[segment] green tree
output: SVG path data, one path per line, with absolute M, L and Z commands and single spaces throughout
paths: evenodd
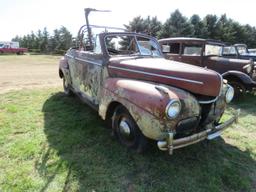
M 72 34 L 70 33 L 66 27 L 62 26 L 59 31 L 60 33 L 60 48 L 63 50 L 65 50 L 69 49 L 72 45 Z
M 190 22 L 193 26 L 194 32 L 193 36 L 195 37 L 202 38 L 207 38 L 207 29 L 204 24 L 200 17 L 198 15 L 194 14 L 195 15 L 192 15 L 189 21 L 190 21 Z
M 214 39 L 216 39 L 218 36 L 218 29 L 219 31 L 218 19 L 216 15 L 211 15 L 209 14 L 208 16 L 207 14 L 203 20 L 203 23 L 205 28 L 206 34 L 203 35 L 207 38 Z
M 158 20 L 156 16 L 151 18 L 152 17 L 148 16 L 147 19 L 144 20 L 145 25 L 146 29 L 145 28 L 146 33 L 152 36 L 157 37 L 159 32 L 160 31 L 162 27 L 162 23 Z
M 135 17 L 132 21 L 130 21 L 128 25 L 124 25 L 127 30 L 132 32 L 136 32 L 145 33 L 156 37 L 161 29 L 162 25 L 160 21 L 158 20 L 156 16 L 151 18 L 149 15 L 146 19 L 141 18 L 141 16 L 137 16 L 139 17 Z
M 40 29 L 37 31 L 36 37 L 35 48 L 37 52 L 42 52 L 41 46 L 42 40 L 42 33 Z
M 175 10 L 166 21 L 163 25 L 163 26 L 160 32 L 159 31 L 159 36 L 160 38 L 171 37 L 185 36 L 186 37 L 192 36 L 194 35 L 194 31 L 193 26 L 187 19 L 187 18 L 182 15 L 179 10 Z
M 135 17 L 132 21 L 130 21 L 128 25 L 124 25 L 127 30 L 131 32 L 145 32 L 145 31 L 147 27 L 146 27 L 144 19 L 140 16 Z
M 216 38 L 225 42 L 234 43 L 239 39 L 236 38 L 242 34 L 239 34 L 239 33 L 241 26 L 240 27 L 239 23 L 235 22 L 232 20 L 227 18 L 225 14 L 219 18 L 219 19 L 217 23 L 218 29 Z
M 256 31 L 255 27 L 251 27 L 250 25 L 245 25 L 242 27 L 244 31 L 244 39 L 240 39 L 242 40 L 239 42 L 244 43 L 245 43 L 249 46 L 247 47 L 251 47 L 255 48 L 256 46 Z
M 48 49 L 49 38 L 49 34 L 46 27 L 45 26 L 42 33 L 42 37 L 41 48 L 40 46 L 41 51 L 46 53 L 46 52 L 50 51 Z
M 48 51 L 52 53 L 55 52 L 57 52 L 60 48 L 60 33 L 58 29 L 55 29 L 53 32 L 53 37 L 52 35 L 49 39 L 49 47 Z
M 68 31 L 66 27 L 63 26 L 59 29 L 55 29 L 53 32 L 53 36 L 50 37 L 49 42 L 49 51 L 51 52 L 58 53 L 62 53 L 67 50 L 67 49 L 71 47 L 72 43 L 72 34 Z

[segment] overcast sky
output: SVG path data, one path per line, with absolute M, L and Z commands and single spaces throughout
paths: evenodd
M 85 22 L 83 9 L 86 7 L 111 10 L 111 13 L 91 13 L 90 18 L 91 24 L 105 25 L 118 27 L 122 27 L 135 17 L 141 15 L 142 17 L 153 16 L 157 16 L 161 23 L 165 21 L 175 9 L 179 9 L 184 16 L 189 17 L 196 13 L 202 18 L 208 14 L 216 14 L 217 16 L 226 13 L 228 17 L 233 19 L 243 24 L 249 24 L 256 27 L 256 0 L 172 0 L 71 0 L 0 0 L 0 41 L 9 41 L 17 35 L 22 36 L 34 31 L 47 27 L 48 31 L 51 32 L 55 29 L 63 25 L 74 34 L 76 34 L 80 26 Z

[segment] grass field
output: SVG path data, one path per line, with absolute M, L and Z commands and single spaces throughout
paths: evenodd
M 112 191 L 126 191 L 130 192 L 145 191 L 222 191 L 256 191 L 256 100 L 256 96 L 248 95 L 241 101 L 232 105 L 227 112 L 224 118 L 228 118 L 231 111 L 236 108 L 241 108 L 242 113 L 238 124 L 227 130 L 222 137 L 208 143 L 204 142 L 182 149 L 174 151 L 174 155 L 170 156 L 153 146 L 145 154 L 140 155 L 121 146 L 110 135 L 110 130 L 106 129 L 104 124 L 95 112 L 74 97 L 67 97 L 62 94 L 61 89 L 55 88 L 44 88 L 46 89 L 19 91 L 0 94 L 0 191 L 42 191 L 91 191 Z

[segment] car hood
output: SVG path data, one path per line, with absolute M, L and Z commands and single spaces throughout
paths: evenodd
M 156 58 L 126 57 L 128 58 L 120 57 L 115 58 L 111 58 L 108 67 L 109 74 L 113 77 L 121 77 L 135 79 L 150 81 L 162 84 L 165 84 L 183 89 L 184 89 L 195 94 L 210 96 L 214 96 L 215 97 L 219 95 L 222 84 L 222 79 L 220 75 L 213 71 L 208 69 L 202 68 L 179 62 L 167 60 L 163 58 Z

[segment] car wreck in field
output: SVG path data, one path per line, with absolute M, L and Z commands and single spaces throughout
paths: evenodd
M 59 75 L 63 80 L 64 91 L 67 95 L 74 93 L 79 96 L 82 100 L 95 109 L 103 120 L 106 120 L 120 143 L 139 152 L 145 151 L 149 140 L 155 140 L 160 150 L 168 150 L 171 155 L 174 149 L 184 147 L 206 139 L 210 140 L 222 135 L 220 134 L 238 118 L 239 110 L 231 118 L 224 122 L 220 123 L 220 120 L 225 110 L 227 104 L 232 100 L 234 91 L 233 88 L 226 83 L 219 74 L 211 70 L 173 61 L 166 60 L 163 56 L 159 45 L 156 39 L 147 35 L 128 32 L 109 32 L 110 28 L 105 28 L 103 32 L 95 34 L 95 38 L 91 38 L 92 26 L 88 24 L 81 27 L 79 36 L 80 38 L 79 46 L 74 48 L 70 48 L 60 62 L 59 69 Z M 88 37 L 85 42 L 83 36 L 83 32 L 88 32 Z M 85 9 L 88 20 L 88 13 L 92 9 Z
M 255 65 L 254 61 L 250 60 L 246 60 L 234 58 L 227 58 L 222 56 L 222 53 L 224 45 L 222 42 L 218 41 L 201 39 L 197 38 L 168 38 L 164 39 L 160 39 L 159 42 L 165 55 L 167 59 L 186 63 L 202 67 L 206 67 L 210 69 L 214 70 L 220 73 L 224 79 L 228 80 L 228 84 L 232 85 L 235 91 L 235 96 L 238 97 L 243 93 L 247 91 L 252 91 L 256 86 L 256 82 Z

